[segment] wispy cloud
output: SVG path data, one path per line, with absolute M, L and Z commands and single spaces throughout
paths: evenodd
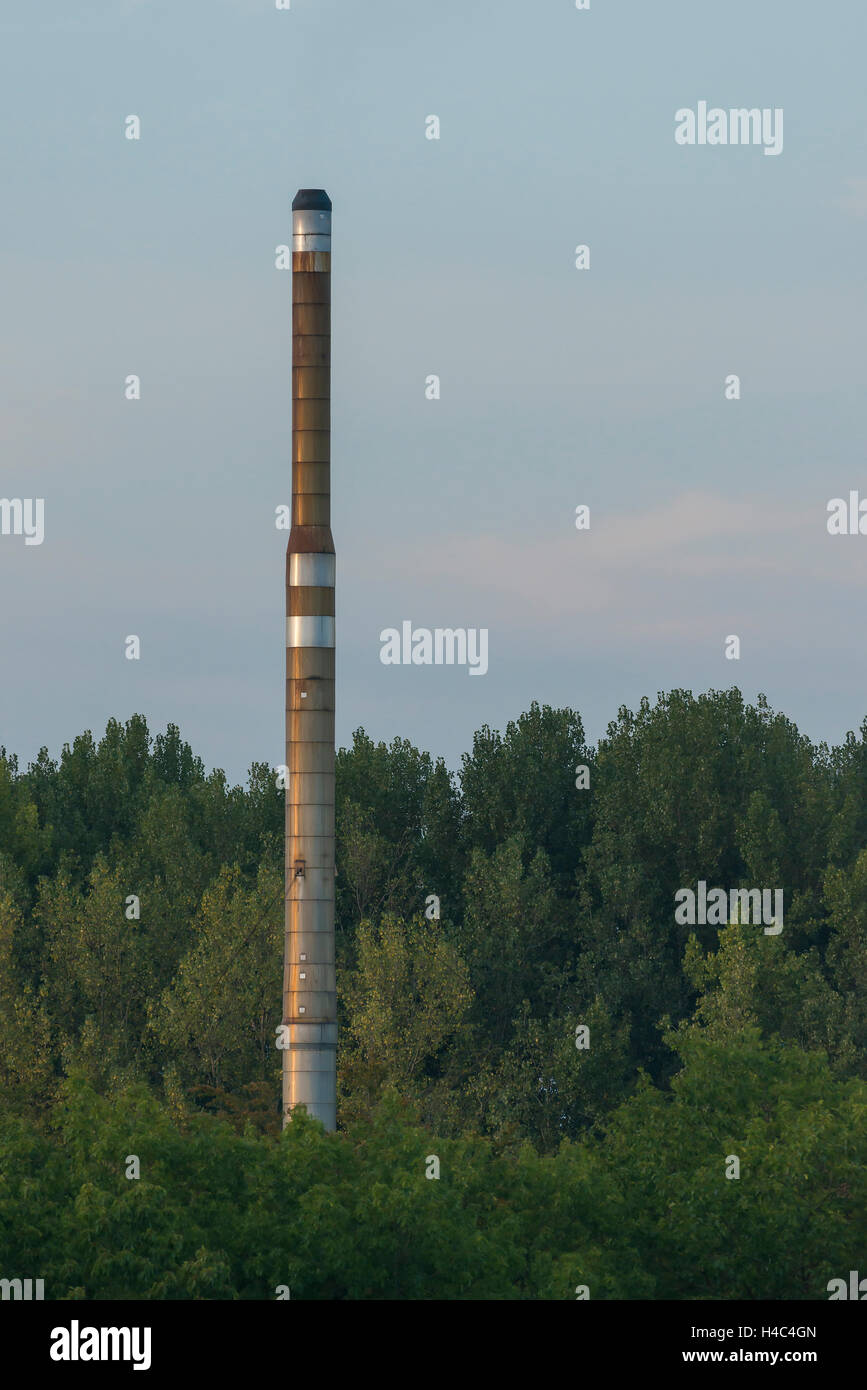
M 730 612 L 752 623 L 762 603 L 755 598 L 772 585 L 767 601 L 773 607 L 782 591 L 793 592 L 802 586 L 821 591 L 828 585 L 863 585 L 867 576 L 867 554 L 854 539 L 828 537 L 824 496 L 812 508 L 788 505 L 771 495 L 748 502 L 697 490 L 633 514 L 591 514 L 591 529 L 544 540 L 521 537 L 461 534 L 392 544 L 381 557 L 382 572 L 411 576 L 410 584 L 428 603 L 435 594 L 438 606 L 492 612 L 503 624 L 548 627 L 570 622 L 578 633 L 590 622 L 599 633 L 609 627 L 647 637 L 707 635 L 710 615 Z

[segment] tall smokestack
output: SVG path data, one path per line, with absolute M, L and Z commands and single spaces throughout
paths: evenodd
M 334 923 L 335 851 L 335 736 L 334 713 L 335 667 L 335 554 L 330 525 L 330 360 L 331 200 L 322 189 L 300 189 L 293 202 L 292 305 L 292 527 L 287 549 L 286 596 L 287 630 L 286 733 L 288 780 L 286 799 L 285 926 L 283 1023 L 288 1026 L 288 1046 L 283 1053 L 283 1122 L 288 1124 L 294 1107 L 302 1104 L 330 1130 L 336 1129 L 336 1062 L 337 1028 Z

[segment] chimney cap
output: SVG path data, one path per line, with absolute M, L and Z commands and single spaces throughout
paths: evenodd
M 292 206 L 292 211 L 307 210 L 313 210 L 332 211 L 332 203 L 324 189 L 299 189 L 293 201 Z

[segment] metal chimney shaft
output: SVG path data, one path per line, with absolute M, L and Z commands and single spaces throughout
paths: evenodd
M 296 1106 L 303 1105 L 330 1130 L 336 1129 L 336 1061 L 337 1029 L 334 924 L 335 842 L 335 632 L 335 553 L 330 527 L 330 339 L 331 201 L 323 190 L 301 189 L 293 200 L 292 303 L 292 527 L 287 549 L 286 588 L 286 762 L 289 777 L 286 795 L 285 928 L 283 1023 L 288 1026 L 288 1044 L 283 1053 L 283 1113 L 285 1126 Z

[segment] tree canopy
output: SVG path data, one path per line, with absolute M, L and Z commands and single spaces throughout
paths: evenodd
M 865 1218 L 865 1102 L 867 1098 L 867 721 L 839 747 L 815 746 L 762 698 L 750 706 L 736 689 L 696 695 L 677 689 L 619 714 L 592 748 L 577 712 L 534 704 L 501 734 L 483 727 L 456 773 L 405 739 L 376 744 L 360 729 L 337 757 L 337 939 L 339 994 L 339 1133 L 330 1136 L 304 1116 L 280 1134 L 283 794 L 267 764 L 254 764 L 243 788 L 208 770 L 174 726 L 153 737 L 141 715 L 77 737 L 54 761 L 45 748 L 26 770 L 0 748 L 0 1251 L 5 1269 L 39 1270 L 56 1298 L 192 1298 L 325 1298 L 574 1298 L 582 1285 L 596 1298 L 825 1298 L 827 1281 L 856 1268 Z M 779 935 L 737 918 L 677 922 L 674 895 L 703 881 L 710 888 L 782 890 L 786 915 Z

